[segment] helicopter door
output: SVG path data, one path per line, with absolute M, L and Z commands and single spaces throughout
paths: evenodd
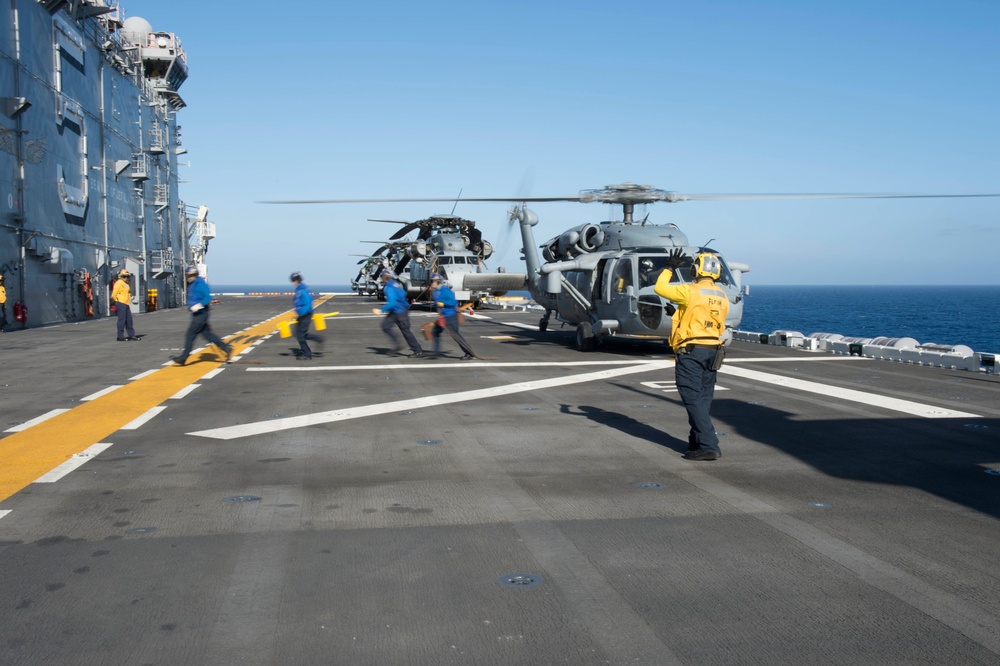
M 591 297 L 592 304 L 601 301 L 606 303 L 610 303 L 610 296 L 608 288 L 611 281 L 606 272 L 609 262 L 607 259 L 603 259 L 598 262 L 596 276 Z
M 638 299 L 635 284 L 635 268 L 634 257 L 629 256 L 618 259 L 613 268 L 610 288 L 610 301 L 616 312 L 626 311 L 633 315 L 637 313 Z

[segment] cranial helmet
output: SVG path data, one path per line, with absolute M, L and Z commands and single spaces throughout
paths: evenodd
M 714 280 L 718 280 L 721 275 L 721 263 L 719 259 L 716 255 L 708 253 L 701 253 L 695 256 L 693 263 L 691 267 L 692 276 L 695 280 L 704 277 L 708 277 Z
M 291 273 L 290 277 L 290 281 L 301 281 L 302 277 L 300 273 L 296 271 L 296 272 Z
M 640 261 L 640 269 L 645 272 L 651 271 L 654 267 L 653 262 L 649 259 L 644 259 Z
M 430 279 L 432 281 L 443 281 L 443 277 L 439 274 L 438 273 L 435 273 L 431 274 Z
M 127 270 L 123 269 L 118 272 L 119 277 L 129 277 L 130 274 Z
M 186 268 L 185 273 L 186 276 L 197 276 L 199 273 L 198 267 L 191 265 Z

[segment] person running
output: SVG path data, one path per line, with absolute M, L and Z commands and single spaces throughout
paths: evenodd
M 323 338 L 318 335 L 309 333 L 309 328 L 313 318 L 313 300 L 307 286 L 303 283 L 301 273 L 293 272 L 289 278 L 295 286 L 293 306 L 297 315 L 296 328 L 296 337 L 301 348 L 295 357 L 299 360 L 312 360 L 313 353 L 307 342 L 308 339 L 318 343 L 323 343 Z
M 431 284 L 434 300 L 439 317 L 433 329 L 434 349 L 434 356 L 440 355 L 440 340 L 442 332 L 446 330 L 459 345 L 465 354 L 460 360 L 468 360 L 476 358 L 476 354 L 459 331 L 459 320 L 457 300 L 453 291 L 444 281 L 440 274 L 434 273 L 431 277 Z
M 206 281 L 199 274 L 197 266 L 189 266 L 184 273 L 188 284 L 187 293 L 187 302 L 188 308 L 192 314 L 191 322 L 186 334 L 185 346 L 181 354 L 170 358 L 175 364 L 183 366 L 191 352 L 196 338 L 199 334 L 223 351 L 227 363 L 232 359 L 233 348 L 212 331 L 209 324 L 209 312 L 211 300 L 211 293 Z
M 382 330 L 390 339 L 394 352 L 398 353 L 404 348 L 392 330 L 393 325 L 397 327 L 411 350 L 410 358 L 420 358 L 424 356 L 422 348 L 417 341 L 410 328 L 408 313 L 409 303 L 406 297 L 406 291 L 390 270 L 386 269 L 381 272 L 380 277 L 384 284 L 384 291 L 386 302 L 381 308 L 373 308 L 372 313 L 378 315 L 386 315 L 381 326 Z

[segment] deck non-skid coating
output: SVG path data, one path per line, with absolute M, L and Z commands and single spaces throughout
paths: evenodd
M 335 297 L 337 311 L 312 362 L 295 361 L 296 341 L 269 335 L 292 302 L 290 297 L 227 299 L 213 308 L 212 327 L 223 336 L 240 335 L 244 360 L 224 366 L 210 347 L 184 369 L 168 365 L 189 321 L 185 311 L 165 311 L 136 317 L 145 342 L 115 345 L 113 320 L 12 334 L 1 341 L 6 427 L 0 453 L 62 418 L 102 407 L 106 423 L 88 429 L 85 420 L 34 441 L 33 449 L 59 449 L 71 434 L 80 448 L 63 452 L 0 504 L 0 568 L 18 574 L 0 578 L 1 662 L 19 665 L 41 663 L 642 663 L 649 664 L 996 663 L 1000 657 L 999 508 L 999 451 L 1000 387 L 996 377 L 737 342 L 720 374 L 713 415 L 725 455 L 715 462 L 683 461 L 688 424 L 673 382 L 673 360 L 659 344 L 619 340 L 585 355 L 572 350 L 573 330 L 537 332 L 537 313 L 509 313 L 468 322 L 461 329 L 476 351 L 498 361 L 466 363 L 452 340 L 443 340 L 443 359 L 393 356 L 366 299 Z M 242 331 L 249 321 L 266 322 L 260 331 Z M 80 401 L 113 385 L 119 388 L 87 402 Z M 415 308 L 414 324 L 430 316 Z

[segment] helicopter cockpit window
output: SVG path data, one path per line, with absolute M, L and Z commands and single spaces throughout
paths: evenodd
M 446 256 L 442 256 L 438 258 L 438 264 L 442 265 L 447 264 L 451 264 L 452 262 L 452 257 Z
M 639 259 L 639 289 L 652 286 L 656 283 L 658 276 L 666 266 L 667 262 L 667 257 L 661 256 L 641 256 Z
M 614 289 L 617 293 L 624 293 L 628 287 L 633 285 L 633 265 L 631 260 L 627 258 L 623 258 L 618 261 L 615 267 L 612 285 Z

